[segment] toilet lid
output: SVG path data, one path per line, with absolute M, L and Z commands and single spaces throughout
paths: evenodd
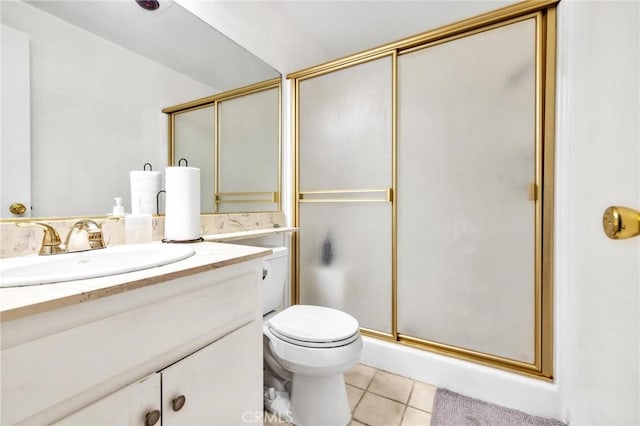
M 351 316 L 341 311 L 326 307 L 305 305 L 295 305 L 286 309 L 269 320 L 269 326 L 278 333 L 289 338 L 304 342 L 333 342 L 348 339 L 358 332 L 359 326 L 357 320 Z

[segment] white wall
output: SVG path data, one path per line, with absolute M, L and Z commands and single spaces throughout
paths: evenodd
M 167 122 L 161 108 L 215 93 L 219 91 L 47 14 L 22 2 L 2 1 L 2 22 L 29 34 L 31 43 L 31 112 L 32 198 L 34 216 L 64 216 L 109 213 L 113 204 L 112 197 L 121 196 L 125 198 L 126 211 L 130 211 L 129 194 L 129 170 L 140 169 L 145 162 L 151 162 L 156 170 L 161 170 L 167 163 Z
M 559 6 L 558 133 L 556 263 L 558 378 L 562 384 L 563 405 L 572 424 L 640 425 L 640 238 L 621 241 L 609 241 L 602 232 L 601 219 L 604 209 L 611 204 L 640 208 L 640 3 L 636 1 L 563 1 Z

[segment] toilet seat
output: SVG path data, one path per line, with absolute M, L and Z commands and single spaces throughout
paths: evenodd
M 273 336 L 281 340 L 289 343 L 295 345 L 303 347 L 312 348 L 333 348 L 348 345 L 356 340 L 361 336 L 357 332 L 350 337 L 346 339 L 336 341 L 326 342 L 311 342 L 303 340 L 294 339 L 284 335 L 280 333 L 273 328 L 269 327 L 269 330 Z
M 357 321 L 351 316 L 345 313 L 331 308 L 307 305 L 293 305 L 268 320 L 268 328 L 274 336 L 289 343 L 310 348 L 330 348 L 348 345 L 359 338 L 359 326 Z
M 331 374 L 341 374 L 356 363 L 362 353 L 362 338 L 360 334 L 356 334 L 355 339 L 349 343 L 338 346 L 331 345 L 316 347 L 302 346 L 310 342 L 299 342 L 291 343 L 273 334 L 272 330 L 265 324 L 263 331 L 264 335 L 268 342 L 265 351 L 270 354 L 277 363 L 288 371 L 309 376 L 323 376 Z M 265 362 L 269 361 L 269 357 L 265 357 Z

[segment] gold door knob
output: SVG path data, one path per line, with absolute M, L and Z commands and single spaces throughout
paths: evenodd
M 23 203 L 17 202 L 10 205 L 9 210 L 12 214 L 17 215 L 23 215 L 27 210 L 27 208 Z
M 186 401 L 186 399 L 184 395 L 180 395 L 172 400 L 172 408 L 174 412 L 180 411 L 183 407 Z
M 612 239 L 625 239 L 640 235 L 640 212 L 636 210 L 624 207 L 612 206 L 605 210 L 603 217 L 603 226 L 605 234 Z
M 161 414 L 159 410 L 154 410 L 147 412 L 145 415 L 145 426 L 153 426 L 160 420 Z

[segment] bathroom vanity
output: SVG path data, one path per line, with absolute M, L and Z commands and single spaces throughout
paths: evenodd
M 186 425 L 190 424 L 227 425 L 260 422 L 262 410 L 262 316 L 261 309 L 262 257 L 271 253 L 270 249 L 214 243 L 191 244 L 196 253 L 192 257 L 165 266 L 117 275 L 62 283 L 0 289 L 1 349 L 1 424 L 95 424 Z

